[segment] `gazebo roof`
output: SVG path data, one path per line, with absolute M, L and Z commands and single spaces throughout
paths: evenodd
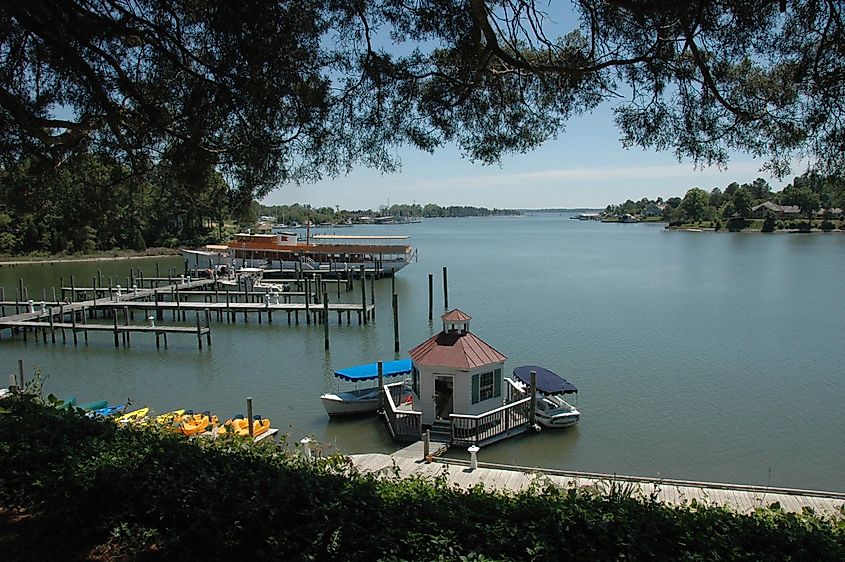
M 471 320 L 471 316 L 470 316 L 458 309 L 454 309 L 442 315 L 441 318 L 444 322 L 452 323 L 467 322 Z
M 412 349 L 408 354 L 416 365 L 440 366 L 464 369 L 469 369 L 504 362 L 506 357 L 481 339 L 470 332 L 457 333 L 453 332 L 441 332 Z M 451 311 L 465 315 L 459 311 Z

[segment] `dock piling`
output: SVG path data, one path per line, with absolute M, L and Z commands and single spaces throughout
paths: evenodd
M 433 273 L 428 273 L 428 317 L 429 321 L 433 321 Z
M 323 314 L 324 336 L 324 349 L 327 350 L 329 349 L 329 316 L 328 297 L 326 291 L 323 294 Z
M 249 436 L 253 437 L 254 432 L 253 425 L 253 400 L 251 396 L 246 398 L 247 407 L 248 429 Z
M 443 280 L 444 305 L 444 310 L 449 308 L 448 301 L 448 286 L 447 267 L 443 266 L 442 270 Z
M 398 295 L 394 292 L 392 296 L 393 310 L 393 317 L 394 339 L 394 352 L 398 354 L 400 349 L 399 336 L 399 328 L 398 305 Z

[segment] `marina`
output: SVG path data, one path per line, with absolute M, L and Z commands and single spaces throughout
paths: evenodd
M 173 320 L 174 309 L 164 310 L 156 325 L 190 327 L 194 333 L 168 336 L 168 348 L 156 349 L 153 334 L 132 334 L 131 347 L 115 347 L 111 332 L 90 332 L 88 344 L 73 346 L 71 330 L 44 345 L 42 331 L 9 337 L 10 329 L 1 330 L 0 363 L 9 371 L 20 357 L 47 377 L 47 388 L 57 395 L 78 394 L 81 400 L 131 398 L 168 410 L 190 403 L 226 413 L 243 409 L 242 396 L 261 396 L 263 412 L 294 441 L 308 436 L 332 451 L 389 454 L 400 448 L 382 417 L 328 417 L 319 396 L 336 388 L 334 372 L 349 366 L 406 357 L 410 349 L 441 331 L 440 315 L 455 307 L 473 314 L 472 330 L 507 355 L 503 374 L 521 365 L 540 364 L 577 384 L 580 419 L 575 427 L 528 433 L 482 447 L 478 458 L 493 464 L 766 486 L 843 491 L 845 449 L 840 438 L 838 413 L 845 396 L 839 375 L 845 357 L 839 338 L 845 306 L 836 281 L 845 275 L 845 249 L 839 236 L 692 234 L 664 231 L 660 224 L 615 225 L 551 215 L 428 221 L 411 227 L 420 261 L 396 276 L 366 281 L 367 306 L 375 302 L 376 318 L 358 326 L 356 311 L 340 325 L 331 313 L 331 349 L 324 349 L 324 324 L 308 322 L 301 310 L 288 326 L 286 312 L 274 312 L 271 325 L 265 312 L 236 313 L 233 321 L 226 315 L 223 289 L 217 311 L 211 313 L 212 345 L 197 349 L 195 310 L 185 310 L 187 321 Z M 130 268 L 134 279 L 157 277 L 180 281 L 185 261 L 180 256 L 123 261 L 0 267 L 0 285 L 22 313 L 26 302 L 15 296 L 21 277 L 29 299 L 52 301 L 51 287 L 100 286 L 98 271 L 125 286 Z M 343 283 L 326 286 L 330 304 L 361 304 L 361 285 L 356 276 L 352 292 Z M 392 294 L 398 294 L 401 342 L 395 354 Z M 454 445 L 445 457 L 465 458 L 467 445 Z M 211 294 L 184 297 L 180 287 L 180 302 L 214 300 Z M 378 233 L 383 227 L 354 226 L 349 233 Z M 139 327 L 154 312 L 132 309 Z M 170 291 L 160 282 L 159 299 L 170 304 Z M 448 266 L 448 292 L 442 291 L 443 267 Z M 229 287 L 230 302 L 246 300 Z M 113 326 L 100 309 L 97 322 Z M 542 264 L 542 276 L 530 273 Z

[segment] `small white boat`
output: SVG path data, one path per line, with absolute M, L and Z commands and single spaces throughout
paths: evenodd
M 524 366 L 513 369 L 513 379 L 506 379 L 520 399 L 528 395 L 532 370 L 536 373 L 537 396 L 535 410 L 536 419 L 539 424 L 551 428 L 561 428 L 576 425 L 580 419 L 580 412 L 560 396 L 567 394 L 577 394 L 577 388 L 565 379 L 550 370 L 537 366 Z
M 333 393 L 325 393 L 320 397 L 324 407 L 329 416 L 371 414 L 377 412 L 380 388 L 376 385 L 352 390 Z M 334 371 L 334 375 L 340 379 L 357 383 L 368 381 L 378 380 L 378 362 Z M 412 364 L 410 359 L 382 362 L 382 377 L 386 378 L 409 374 L 412 370 Z

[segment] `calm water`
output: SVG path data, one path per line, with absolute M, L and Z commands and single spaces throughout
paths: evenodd
M 604 472 L 829 489 L 845 491 L 845 343 L 841 324 L 845 315 L 845 235 L 730 234 L 665 232 L 661 225 L 602 224 L 569 220 L 566 215 L 545 214 L 526 217 L 430 220 L 420 224 L 385 227 L 355 227 L 355 232 L 408 233 L 419 250 L 419 261 L 398 274 L 402 354 L 441 328 L 438 316 L 443 310 L 441 267 L 449 266 L 449 304 L 473 316 L 471 330 L 509 357 L 505 368 L 537 363 L 559 372 L 578 385 L 582 422 L 572 430 L 545 431 L 493 445 L 480 453 L 481 460 Z M 307 434 L 346 453 L 396 450 L 380 420 L 329 421 L 317 396 L 334 387 L 333 369 L 393 357 L 390 280 L 377 281 L 377 322 L 367 327 L 331 324 L 331 352 L 324 352 L 322 326 L 248 323 L 213 324 L 213 347 L 198 352 L 193 336 L 171 336 L 169 349 L 156 350 L 152 336 L 134 335 L 132 348 L 115 350 L 111 334 L 91 335 L 88 345 L 10 341 L 5 331 L 0 346 L 0 373 L 4 381 L 22 357 L 29 372 L 37 365 L 47 377 L 47 389 L 57 395 L 119 402 L 129 396 L 136 405 L 150 404 L 157 412 L 177 408 L 210 409 L 224 416 L 244 411 L 244 397 L 254 396 L 256 409 L 297 440 Z M 75 273 L 78 285 L 89 285 L 97 270 L 126 277 L 129 267 L 142 267 L 147 276 L 154 275 L 156 259 L 112 262 L 1 267 L 0 282 L 10 297 L 22 276 L 33 296 Z M 427 273 L 435 273 L 435 323 L 427 319 Z M 182 264 L 179 259 L 160 260 L 161 270 Z

